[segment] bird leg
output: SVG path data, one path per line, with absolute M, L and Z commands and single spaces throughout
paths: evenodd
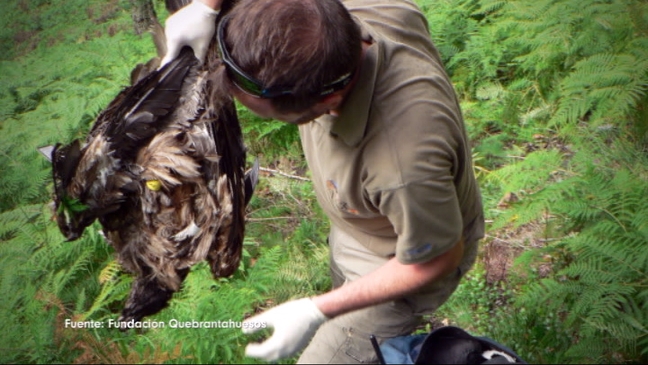
M 166 307 L 174 292 L 175 291 L 164 286 L 160 282 L 154 275 L 139 275 L 134 282 L 128 299 L 122 312 L 122 314 L 118 320 L 120 322 L 127 322 L 133 320 L 137 322 L 141 321 L 143 317 L 152 315 L 159 312 Z M 189 268 L 176 270 L 176 272 L 183 282 L 189 272 Z M 127 328 L 122 327 L 122 331 Z

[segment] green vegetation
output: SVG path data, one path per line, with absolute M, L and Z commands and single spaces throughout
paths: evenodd
M 489 226 L 479 262 L 455 294 L 430 321 L 456 324 L 478 335 L 487 335 L 515 349 L 526 361 L 542 363 L 648 362 L 648 16 L 648 4 L 639 0 L 418 0 L 429 21 L 432 37 L 441 52 L 457 90 L 474 147 L 475 167 L 481 183 Z M 48 204 L 52 188 L 49 166 L 35 148 L 84 136 L 99 111 L 127 84 L 131 67 L 155 55 L 151 39 L 134 35 L 129 2 L 122 0 L 8 0 L 0 14 L 0 74 L 0 289 L 4 299 L 0 303 L 0 363 L 90 362 L 251 362 L 242 355 L 247 340 L 238 328 L 201 329 L 161 328 L 121 332 L 112 328 L 86 329 L 66 328 L 65 321 L 116 320 L 133 278 L 122 271 L 94 225 L 76 242 L 65 242 L 54 222 Z M 242 267 L 232 278 L 213 281 L 207 267 L 199 264 L 166 310 L 152 317 L 150 321 L 239 321 L 259 310 L 284 301 L 329 289 L 326 241 L 327 222 L 316 203 L 310 182 L 274 173 L 265 173 L 250 206 Z M 262 165 L 293 175 L 304 176 L 305 166 L 295 128 L 275 121 L 260 121 L 245 110 L 240 111 L 251 159 L 259 155 Z M 155 1 L 159 15 L 164 16 L 163 1 Z
M 648 7 L 641 1 L 490 1 L 420 1 L 428 15 L 431 31 L 442 52 L 461 98 L 468 127 L 482 165 L 490 171 L 482 179 L 488 218 L 493 222 L 484 243 L 485 251 L 502 241 L 510 243 L 510 252 L 522 252 L 504 282 L 487 282 L 477 269 L 439 314 L 467 328 L 492 337 L 516 349 L 529 362 L 603 362 L 646 361 L 648 354 L 647 302 L 648 242 L 648 134 L 646 109 L 648 77 Z M 489 268 L 487 259 L 480 264 Z

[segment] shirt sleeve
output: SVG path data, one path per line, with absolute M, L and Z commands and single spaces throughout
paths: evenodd
M 429 179 L 415 182 L 393 189 L 381 192 L 380 211 L 386 216 L 392 224 L 398 237 L 396 245 L 396 257 L 402 264 L 410 264 L 426 262 L 452 248 L 461 238 L 463 227 L 462 217 L 454 185 L 449 175 L 448 181 Z

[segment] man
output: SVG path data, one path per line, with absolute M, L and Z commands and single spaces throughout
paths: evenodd
M 232 93 L 242 104 L 261 116 L 298 124 L 304 151 L 311 170 L 318 200 L 330 219 L 331 271 L 334 289 L 318 296 L 286 302 L 250 319 L 246 323 L 263 322 L 275 329 L 271 337 L 261 344 L 249 344 L 245 354 L 270 361 L 290 356 L 307 346 L 298 362 L 376 362 L 368 336 L 373 333 L 379 340 L 410 333 L 420 323 L 422 314 L 431 313 L 447 300 L 475 259 L 478 240 L 483 237 L 484 225 L 480 193 L 472 171 L 471 152 L 456 97 L 429 35 L 426 20 L 414 3 L 407 0 L 247 0 L 240 1 L 214 30 L 214 17 L 223 0 L 196 0 L 167 20 L 168 54 L 164 61 L 172 60 L 183 45 L 191 45 L 200 59 L 215 30 Z

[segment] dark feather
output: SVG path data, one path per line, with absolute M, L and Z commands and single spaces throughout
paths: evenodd
M 146 143 L 171 121 L 165 119 L 173 110 L 181 95 L 182 87 L 188 74 L 197 61 L 189 48 L 185 48 L 178 57 L 159 71 L 149 75 L 134 86 L 126 90 L 123 97 L 118 96 L 114 105 L 109 105 L 107 110 L 98 117 L 98 123 L 103 124 L 103 119 L 111 119 L 105 134 L 110 137 L 110 143 L 118 147 L 116 158 L 131 158 L 136 151 L 141 145 Z
M 144 274 L 137 277 L 134 282 L 130 293 L 118 322 L 127 322 L 132 319 L 136 321 L 144 317 L 157 313 L 166 307 L 168 302 L 172 297 L 174 290 L 169 289 L 149 273 L 149 275 Z M 189 272 L 189 268 L 178 271 L 178 276 L 183 280 Z
M 81 157 L 80 140 L 76 140 L 65 146 L 56 143 L 51 152 L 52 174 L 54 185 L 54 195 L 59 198 L 54 200 L 57 223 L 62 233 L 69 240 L 73 240 L 78 238 L 85 227 L 91 223 L 85 215 L 80 214 L 76 214 L 68 209 L 69 202 L 74 199 L 69 197 L 66 188 L 70 183 L 75 173 Z
M 52 159 L 55 185 L 57 192 L 64 186 L 68 186 L 77 168 L 81 155 L 81 146 L 79 140 L 75 140 L 71 144 L 64 146 L 60 144 L 55 145 L 53 152 L 52 150 L 53 161 Z
M 258 182 L 259 165 L 259 161 L 257 158 L 254 163 L 252 168 L 246 172 L 244 177 L 245 183 L 245 205 L 247 206 L 252 198 L 253 192 Z

